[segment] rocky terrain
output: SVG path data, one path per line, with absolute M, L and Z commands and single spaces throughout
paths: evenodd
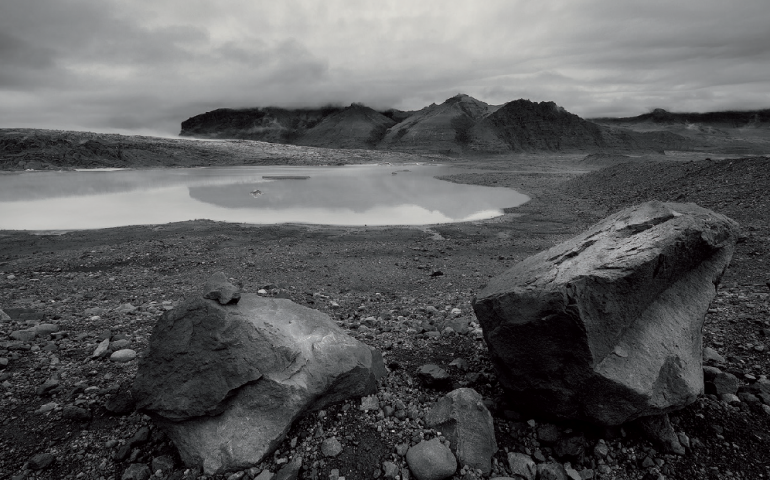
M 0 475 L 9 478 L 203 478 L 200 471 L 184 467 L 169 440 L 144 414 L 134 411 L 129 387 L 137 371 L 137 356 L 145 356 L 150 332 L 161 313 L 174 307 L 187 295 L 198 294 L 210 274 L 220 271 L 241 282 L 243 291 L 291 300 L 329 314 L 339 326 L 359 340 L 382 351 L 388 371 L 374 397 L 351 400 L 299 418 L 273 456 L 255 466 L 220 478 L 286 478 L 294 473 L 305 479 L 411 478 L 405 455 L 410 447 L 442 435 L 426 425 L 425 418 L 450 387 L 470 387 L 480 394 L 492 415 L 497 447 L 489 477 L 514 475 L 528 460 L 543 466 L 540 478 L 685 479 L 755 479 L 770 476 L 770 399 L 762 388 L 770 371 L 769 221 L 768 217 L 770 161 L 767 157 L 716 160 L 638 159 L 622 164 L 603 158 L 608 167 L 600 170 L 582 155 L 496 157 L 471 163 L 481 172 L 454 174 L 449 181 L 515 188 L 533 200 L 492 221 L 415 228 L 342 228 L 303 226 L 246 226 L 205 221 L 40 235 L 24 232 L 0 232 L 0 306 L 7 315 L 0 322 Z M 507 404 L 493 371 L 470 301 L 489 280 L 517 262 L 559 243 L 621 207 L 653 199 L 695 203 L 733 218 L 743 226 L 741 241 L 705 319 L 704 335 L 710 379 L 719 378 L 719 386 L 670 418 L 684 454 L 670 453 L 647 439 L 634 424 L 609 428 L 524 416 Z M 145 151 L 211 151 L 207 161 L 236 162 L 244 143 L 177 141 L 149 140 Z M 426 364 L 435 364 L 449 376 L 443 386 L 426 383 L 419 370 Z M 480 478 L 479 472 L 459 465 L 455 478 Z M 69 151 L 74 134 L 62 134 L 58 152 Z M 321 153 L 312 160 L 332 163 L 335 153 Z M 227 145 L 227 157 L 213 156 L 219 145 Z

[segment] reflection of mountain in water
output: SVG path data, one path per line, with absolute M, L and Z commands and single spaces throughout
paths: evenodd
M 276 181 L 260 185 L 261 196 L 254 198 L 248 185 L 239 184 L 195 186 L 189 188 L 190 196 L 199 201 L 227 208 L 258 208 L 278 210 L 283 209 L 309 208 L 344 209 L 356 212 L 364 212 L 377 207 L 391 207 L 401 205 L 415 205 L 434 211 L 438 211 L 452 218 L 463 218 L 481 210 L 496 209 L 517 205 L 526 200 L 525 196 L 508 189 L 475 186 L 451 183 L 420 175 L 391 175 L 341 176 L 319 176 L 303 182 Z
M 0 190 L 0 201 L 6 202 L 93 195 L 100 195 L 129 192 L 139 190 L 144 191 L 171 187 L 195 185 L 215 185 L 241 183 L 249 185 L 267 183 L 259 174 L 249 174 L 235 177 L 232 173 L 221 175 L 222 169 L 175 169 L 171 170 L 152 170 L 101 172 L 39 172 L 19 174 L 8 176 L 12 181 L 2 183 Z

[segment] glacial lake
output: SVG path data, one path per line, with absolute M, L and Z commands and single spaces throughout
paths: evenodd
M 357 226 L 437 224 L 486 219 L 501 215 L 503 208 L 516 206 L 528 201 L 527 196 L 506 188 L 465 185 L 439 180 L 434 176 L 460 173 L 456 168 L 428 165 L 358 165 L 327 167 L 222 167 L 171 169 L 99 171 L 52 171 L 20 172 L 0 175 L 0 230 L 60 230 L 93 229 L 130 225 L 159 224 L 197 219 L 256 224 L 296 223 Z

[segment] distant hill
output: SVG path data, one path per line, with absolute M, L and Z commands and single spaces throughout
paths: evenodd
M 298 137 L 295 143 L 299 145 L 334 148 L 359 149 L 374 148 L 382 139 L 389 128 L 396 124 L 394 120 L 368 107 L 358 104 L 354 104 L 349 107 L 325 117 L 321 122 L 311 128 Z
M 464 144 L 469 143 L 470 139 L 469 134 L 472 127 L 480 120 L 497 110 L 500 106 L 492 106 L 464 94 L 458 94 L 439 105 L 433 104 L 414 113 L 399 123 L 391 127 L 378 146 L 381 148 L 409 152 L 432 152 L 449 154 L 461 152 Z
M 232 109 L 219 109 L 190 118 L 182 123 L 181 136 L 228 139 L 248 139 L 307 146 L 348 149 L 372 149 L 416 153 L 436 153 L 455 156 L 472 154 L 521 152 L 662 153 L 667 150 L 686 150 L 740 153 L 770 151 L 770 110 L 679 114 L 659 109 L 637 117 L 584 119 L 551 102 L 533 102 L 522 98 L 502 105 L 491 105 L 464 94 L 459 94 L 438 105 L 433 104 L 417 111 L 407 112 L 397 110 L 377 111 L 358 103 L 347 107 L 327 107 L 315 109 L 286 109 L 271 107 L 236 110 Z M 741 128 L 740 135 L 729 129 Z
M 770 109 L 747 111 L 729 111 L 698 113 L 675 113 L 660 109 L 656 109 L 651 112 L 634 117 L 610 118 L 594 118 L 590 120 L 600 125 L 618 130 L 631 131 L 648 135 L 657 135 L 670 134 L 687 139 L 686 148 L 676 148 L 728 154 L 767 154 L 770 150 Z
M 724 111 L 700 113 L 677 113 L 669 112 L 663 109 L 656 109 L 651 112 L 633 117 L 607 118 L 596 118 L 591 120 L 598 123 L 622 125 L 635 124 L 698 124 L 716 127 L 738 128 L 755 127 L 770 127 L 770 109 L 747 111 Z
M 314 127 L 327 117 L 342 111 L 342 107 L 329 106 L 315 109 L 286 109 L 273 107 L 240 109 L 233 109 L 223 108 L 197 115 L 182 122 L 180 136 L 203 138 L 232 139 L 245 139 L 292 144 L 309 129 Z

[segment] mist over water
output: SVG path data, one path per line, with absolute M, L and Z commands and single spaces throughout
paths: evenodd
M 524 203 L 529 197 L 509 189 L 457 184 L 435 179 L 434 176 L 458 172 L 448 167 L 432 166 L 366 166 L 337 167 L 242 167 L 74 172 L 28 172 L 0 176 L 0 229 L 31 230 L 91 229 L 144 224 L 157 224 L 198 219 L 257 224 L 302 223 L 336 225 L 414 225 L 444 223 L 491 218 L 502 214 L 502 209 Z M 309 177 L 305 179 L 267 179 L 275 177 Z

